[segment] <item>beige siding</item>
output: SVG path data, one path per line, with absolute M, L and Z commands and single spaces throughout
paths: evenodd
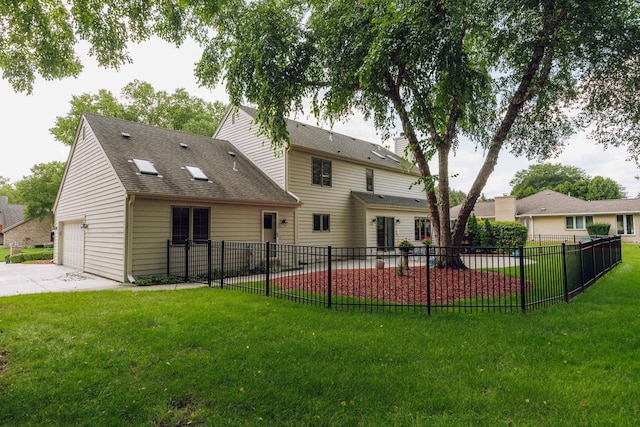
M 227 115 L 226 119 L 216 133 L 216 138 L 229 141 L 254 163 L 278 185 L 285 190 L 285 159 L 280 149 L 277 157 L 268 139 L 262 136 L 256 136 L 258 129 L 257 125 L 253 124 L 250 116 L 242 111 L 238 111 L 235 115 L 231 114 Z
M 587 230 L 578 230 L 566 229 L 565 215 L 561 216 L 553 216 L 545 217 L 539 216 L 529 220 L 529 234 L 534 237 L 540 235 L 567 235 L 588 236 Z M 608 214 L 606 215 L 593 215 L 595 223 L 607 223 L 611 225 L 608 235 L 613 235 L 617 234 L 617 214 Z M 628 243 L 634 243 L 639 241 L 639 230 L 640 222 L 637 214 L 634 214 L 634 234 L 628 235 L 622 235 L 622 241 Z
M 125 281 L 124 253 L 125 233 L 125 195 L 124 190 L 105 155 L 88 126 L 84 123 L 86 139 L 82 138 L 83 132 L 81 128 L 67 168 L 64 183 L 59 195 L 55 214 L 57 223 L 71 221 L 85 221 L 88 226 L 85 230 L 84 247 L 84 271 L 118 281 Z M 58 253 L 59 236 L 56 236 L 56 258 Z M 57 233 L 62 232 L 59 226 Z
M 279 243 L 292 243 L 295 226 L 293 211 L 291 208 L 251 206 L 224 204 L 211 204 L 149 200 L 138 198 L 133 209 L 133 277 L 157 274 L 166 274 L 167 242 L 171 237 L 171 214 L 173 206 L 189 206 L 206 207 L 210 208 L 211 240 L 218 240 L 257 242 L 261 241 L 262 235 L 262 212 L 275 212 L 278 217 Z M 287 225 L 280 224 L 281 219 L 287 219 Z
M 289 190 L 301 199 L 303 204 L 298 210 L 298 243 L 317 245 L 351 246 L 361 241 L 363 231 L 356 226 L 354 221 L 366 221 L 358 213 L 351 191 L 366 192 L 366 165 L 353 163 L 334 159 L 326 159 L 332 161 L 332 187 L 325 187 L 312 184 L 312 158 L 317 156 L 297 151 L 290 151 L 288 160 L 289 164 L 288 175 Z M 403 173 L 374 168 L 374 193 L 409 197 L 422 198 L 425 196 L 416 185 L 413 189 L 409 188 L 416 178 Z M 330 232 L 313 232 L 313 214 L 330 214 Z

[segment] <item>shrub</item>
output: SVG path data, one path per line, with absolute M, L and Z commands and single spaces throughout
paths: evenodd
M 468 244 L 473 247 L 481 246 L 482 230 L 479 225 L 475 214 L 471 214 L 467 222 Z
M 14 263 L 22 263 L 26 261 L 43 260 L 49 260 L 53 259 L 53 253 L 49 251 L 44 251 L 40 252 L 31 252 L 25 253 L 23 252 L 9 257 L 9 262 Z
M 495 238 L 495 246 L 500 247 L 509 247 L 511 248 L 525 245 L 527 240 L 528 230 L 524 225 L 516 222 L 494 222 L 492 225 Z
M 150 275 L 148 276 L 141 276 L 135 278 L 134 283 L 139 286 L 147 286 L 159 284 L 175 284 L 184 282 L 182 278 L 174 275 Z
M 589 236 L 593 237 L 596 236 L 605 236 L 609 234 L 609 232 L 611 225 L 607 223 L 593 223 L 586 226 Z

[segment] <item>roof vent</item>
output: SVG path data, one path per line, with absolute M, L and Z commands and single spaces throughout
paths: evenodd
M 377 196 L 381 199 L 384 199 L 385 198 L 384 195 L 379 195 Z
M 188 144 L 184 143 L 180 143 L 180 147 L 184 149 L 188 148 Z
M 231 151 L 229 151 L 228 154 L 232 157 L 236 157 L 236 153 Z
M 130 134 L 126 132 L 121 132 L 121 134 L 123 138 L 128 138 L 126 139 L 130 138 Z

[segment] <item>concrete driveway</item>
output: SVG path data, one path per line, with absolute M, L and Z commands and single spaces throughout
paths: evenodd
M 114 289 L 141 290 L 179 289 L 207 286 L 202 284 L 192 283 L 173 285 L 139 286 L 121 283 L 86 273 L 64 266 L 52 264 L 10 264 L 0 263 L 0 296 L 6 296 L 50 292 L 61 292 Z

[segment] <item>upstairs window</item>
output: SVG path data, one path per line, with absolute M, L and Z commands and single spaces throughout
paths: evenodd
M 316 185 L 327 186 L 332 186 L 332 166 L 331 161 L 317 158 L 312 158 L 312 183 Z
M 366 190 L 369 191 L 373 192 L 374 190 L 374 173 L 373 169 L 366 168 Z

